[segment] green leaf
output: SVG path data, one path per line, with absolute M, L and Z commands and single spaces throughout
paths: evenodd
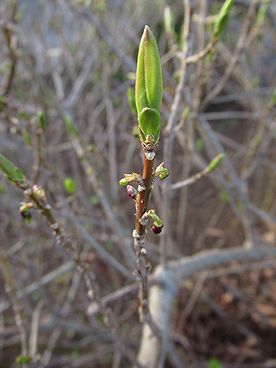
M 66 178 L 63 182 L 64 189 L 66 190 L 68 194 L 74 194 L 76 190 L 76 185 L 75 181 L 71 178 Z
M 24 183 L 24 182 L 26 179 L 24 175 L 11 161 L 7 159 L 4 155 L 0 154 L 0 169 L 5 175 L 8 179 L 9 180 L 16 184 L 19 183 Z
M 135 92 L 135 96 L 139 127 L 144 136 L 151 135 L 157 138 L 157 141 L 159 137 L 160 123 L 160 111 L 162 99 L 162 76 L 161 63 L 157 44 L 154 36 L 148 26 L 146 25 L 141 39 L 138 53 L 136 77 Z M 155 120 L 151 124 L 150 121 L 151 118 Z M 149 127 L 145 126 L 149 123 Z
M 64 117 L 64 121 L 68 132 L 72 137 L 76 137 L 78 133 L 78 131 L 73 121 L 70 116 L 66 115 Z
M 144 108 L 138 116 L 139 126 L 140 129 L 145 136 L 146 139 L 148 135 L 149 136 L 153 136 L 155 141 L 157 141 L 159 137 L 160 129 L 160 116 L 158 111 L 154 109 L 148 108 Z
M 233 0 L 226 0 L 220 10 L 214 25 L 214 35 L 215 37 L 219 37 L 221 35 L 225 28 L 226 27 L 233 4 Z

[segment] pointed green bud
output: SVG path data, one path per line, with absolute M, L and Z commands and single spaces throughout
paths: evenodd
M 26 179 L 24 175 L 11 161 L 7 159 L 4 155 L 0 154 L 0 169 L 10 181 L 16 184 L 20 183 L 18 184 L 24 183 L 24 182 Z
M 138 53 L 136 77 L 135 92 L 135 98 L 138 117 L 138 123 L 140 131 L 140 138 L 144 141 L 149 135 L 154 137 L 154 141 L 158 141 L 160 130 L 160 111 L 162 99 L 162 78 L 161 63 L 157 44 L 154 36 L 148 26 L 146 25 L 141 39 Z
M 130 183 L 134 181 L 137 182 L 139 182 L 141 180 L 141 176 L 139 174 L 135 173 L 130 173 L 132 174 L 124 174 L 124 178 L 123 178 L 119 181 L 119 185 L 122 186 L 126 186 Z
M 162 220 L 160 218 L 155 212 L 155 210 L 151 209 L 147 211 L 147 215 L 149 219 L 150 218 L 153 222 L 153 223 L 155 226 L 160 228 L 164 226 L 164 224 Z
M 224 155 L 222 154 L 217 155 L 213 160 L 212 158 L 212 160 L 207 167 L 207 171 L 210 172 L 214 171 L 222 162 L 224 159 Z
M 169 171 L 165 166 L 164 168 L 164 163 L 163 161 L 160 165 L 159 164 L 155 170 L 155 176 L 158 176 L 160 180 L 163 180 L 169 176 Z
M 214 26 L 214 35 L 215 37 L 219 37 L 221 35 L 225 28 L 226 27 L 233 4 L 233 0 L 226 0 L 220 10 L 217 16 Z

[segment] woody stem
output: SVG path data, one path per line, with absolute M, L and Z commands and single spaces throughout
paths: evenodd
M 148 312 L 148 273 L 150 269 L 150 266 L 147 262 L 146 256 L 145 241 L 144 237 L 146 225 L 141 224 L 140 220 L 147 209 L 151 190 L 154 160 L 148 160 L 144 154 L 144 159 L 143 174 L 142 174 L 144 189 L 138 193 L 136 200 L 136 212 L 134 238 L 134 247 L 136 255 L 137 261 L 137 265 L 136 274 L 139 284 L 139 297 L 140 303 L 139 312 L 141 321 L 145 321 L 145 317 L 147 316 Z

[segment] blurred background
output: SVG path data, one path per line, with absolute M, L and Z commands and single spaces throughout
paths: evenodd
M 167 257 L 172 260 L 213 249 L 260 245 L 275 246 L 275 139 L 276 1 L 235 0 L 226 31 L 215 41 L 212 33 L 214 19 L 224 1 L 193 0 L 187 1 L 145 0 L 0 0 L 0 150 L 20 168 L 32 182 L 43 186 L 56 217 L 79 248 L 85 263 L 94 270 L 103 297 L 111 296 L 109 301 L 121 336 L 127 341 L 129 351 L 135 356 L 139 349 L 142 328 L 137 313 L 137 287 L 132 275 L 135 265 L 131 236 L 134 220 L 134 205 L 118 182 L 123 174 L 142 170 L 141 150 L 136 132 L 137 121 L 133 96 L 137 52 L 144 25 L 148 24 L 156 37 L 163 66 L 164 95 L 161 118 L 162 128 L 156 161 L 164 163 L 171 170 L 167 183 L 156 182 L 150 204 L 166 222 L 161 236 L 148 233 L 148 252 L 153 271 L 160 262 L 160 249 L 166 247 Z M 57 246 L 45 220 L 32 210 L 32 221 L 25 221 L 18 211 L 24 195 L 0 175 L 0 245 L 1 249 L 0 286 L 0 367 L 130 367 L 130 363 L 118 348 L 118 342 L 105 326 L 102 315 L 90 308 L 83 281 L 65 251 Z M 242 264 L 234 260 L 227 266 L 204 271 L 183 280 L 174 303 L 171 318 L 171 332 L 175 355 L 184 367 L 276 367 L 276 304 L 275 257 Z M 224 163 L 215 172 L 190 185 L 171 190 L 171 185 L 180 182 L 201 171 L 218 153 L 225 153 Z M 31 360 L 21 357 L 22 333 L 15 319 L 20 314 Z M 183 25 L 188 6 L 190 10 L 188 33 Z M 178 366 L 175 359 L 167 358 L 164 367 Z M 107 260 L 108 255 L 117 262 L 115 268 Z M 41 124 L 40 112 L 46 117 Z

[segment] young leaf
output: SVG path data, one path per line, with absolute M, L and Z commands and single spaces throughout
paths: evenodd
M 215 22 L 214 29 L 214 35 L 215 37 L 219 37 L 221 35 L 225 28 L 226 27 L 233 4 L 233 0 L 226 0 L 220 10 L 218 14 L 217 18 Z
M 141 39 L 138 53 L 136 77 L 135 92 L 136 107 L 138 114 L 138 121 L 142 139 L 146 138 L 147 135 L 152 135 L 157 141 L 159 137 L 160 125 L 160 111 L 162 99 L 162 75 L 160 58 L 157 44 L 154 36 L 148 26 L 146 25 Z
M 0 169 L 5 175 L 8 179 L 9 180 L 16 184 L 19 183 L 23 183 L 25 180 L 26 179 L 24 175 L 11 161 L 7 159 L 4 155 L 0 154 Z

